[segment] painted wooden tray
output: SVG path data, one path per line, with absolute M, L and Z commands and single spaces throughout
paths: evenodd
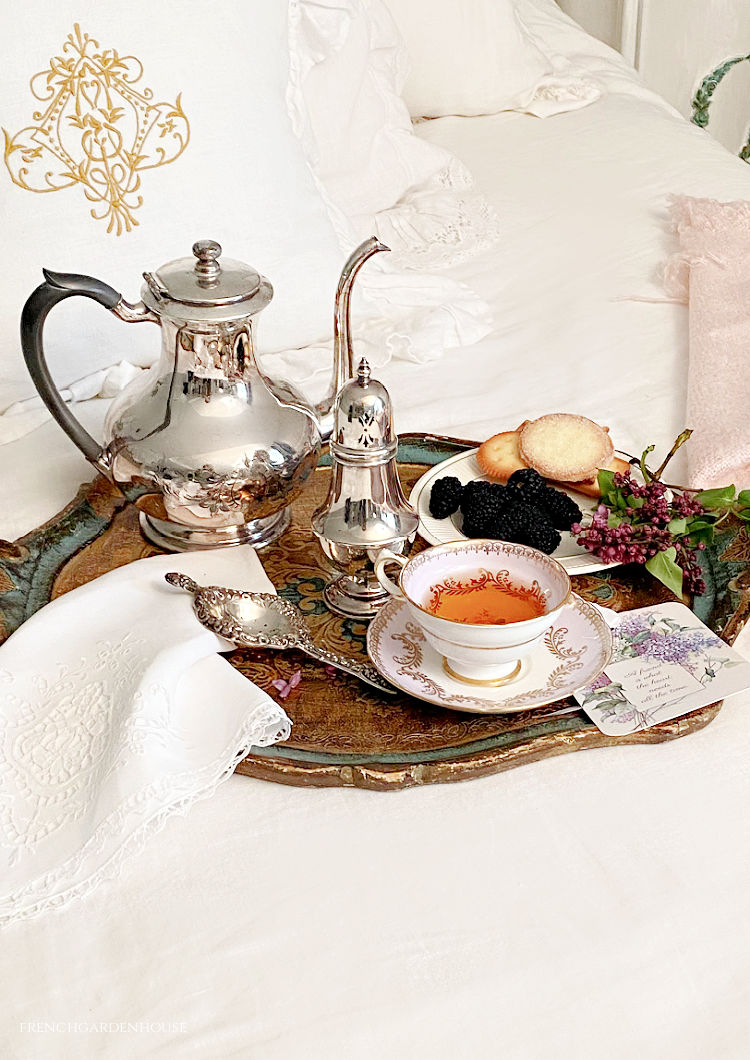
M 317 663 L 298 653 L 234 652 L 228 658 L 233 665 L 275 697 L 272 681 L 301 669 L 303 680 L 283 703 L 294 723 L 289 742 L 255 752 L 238 765 L 238 773 L 288 784 L 310 786 L 353 786 L 382 790 L 479 777 L 556 754 L 623 743 L 655 743 L 682 737 L 707 725 L 721 709 L 718 703 L 647 731 L 618 739 L 604 737 L 579 711 L 555 717 L 541 711 L 502 716 L 469 715 L 436 708 L 406 696 L 386 697 L 342 673 L 331 677 Z M 0 541 L 0 640 L 49 600 L 115 567 L 158 552 L 139 533 L 136 509 L 100 477 L 82 488 L 65 510 L 39 529 L 13 543 Z M 309 536 L 309 516 L 325 495 L 329 473 L 324 465 L 315 472 L 313 483 L 294 508 L 291 529 L 261 554 L 264 566 L 281 595 L 297 603 L 305 613 L 317 639 L 331 649 L 365 654 L 365 623 L 333 616 L 324 606 L 322 592 L 327 576 L 321 555 Z M 695 602 L 696 613 L 731 644 L 750 611 L 750 537 L 744 527 L 728 527 L 710 553 L 704 553 L 707 594 Z M 641 568 L 624 567 L 573 578 L 575 591 L 586 598 L 623 611 L 672 597 Z M 428 466 L 474 444 L 419 434 L 401 439 L 402 478 L 408 489 Z

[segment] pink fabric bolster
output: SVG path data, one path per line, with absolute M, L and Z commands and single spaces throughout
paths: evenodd
M 734 483 L 740 488 L 750 487 L 750 201 L 722 203 L 712 200 L 681 197 L 673 201 L 672 213 L 681 248 L 668 264 L 665 277 L 668 293 L 689 303 L 689 369 L 686 425 L 695 431 L 687 447 L 690 485 L 704 488 Z

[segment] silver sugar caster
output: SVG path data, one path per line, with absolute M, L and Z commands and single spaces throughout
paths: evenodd
M 286 382 L 269 379 L 255 359 L 257 317 L 274 295 L 270 282 L 249 265 L 223 257 L 220 245 L 210 240 L 195 242 L 192 256 L 171 261 L 144 275 L 140 301 L 132 305 L 106 283 L 89 276 L 44 271 L 45 280 L 26 301 L 21 320 L 22 347 L 30 374 L 49 411 L 87 459 L 139 506 L 142 532 L 161 548 L 180 551 L 246 543 L 261 547 L 276 538 L 289 524 L 290 505 L 304 487 L 316 465 L 321 445 L 331 431 L 336 393 L 353 374 L 349 313 L 350 294 L 356 273 L 370 256 L 387 248 L 373 237 L 359 246 L 346 261 L 338 285 L 335 302 L 333 371 L 327 395 L 313 408 Z M 122 322 L 156 324 L 161 333 L 161 357 L 113 401 L 105 421 L 103 445 L 91 436 L 74 416 L 56 388 L 47 367 L 42 338 L 45 319 L 54 306 L 72 296 L 82 296 L 101 304 Z
M 337 614 L 360 619 L 372 618 L 389 597 L 374 575 L 374 563 L 384 548 L 399 556 L 408 554 L 417 532 L 418 516 L 404 495 L 398 475 L 397 464 L 398 438 L 394 431 L 391 399 L 384 385 L 372 377 L 368 362 L 362 358 L 357 374 L 340 389 L 334 408 L 334 422 L 330 442 L 332 473 L 330 488 L 325 502 L 312 516 L 311 525 L 325 555 L 338 573 L 325 587 L 324 594 L 328 607 Z

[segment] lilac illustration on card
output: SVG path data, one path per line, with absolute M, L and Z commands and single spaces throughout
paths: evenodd
M 576 694 L 576 698 L 593 722 L 607 735 L 625 735 L 685 714 L 750 686 L 750 665 L 710 630 L 684 605 L 675 602 L 627 612 L 613 628 L 613 653 L 611 662 L 597 680 Z

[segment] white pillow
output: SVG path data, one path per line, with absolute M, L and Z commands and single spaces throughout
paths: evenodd
M 0 21 L 4 58 L 0 74 L 0 94 L 7 147 L 0 179 L 0 208 L 6 260 L 0 291 L 0 409 L 34 392 L 19 349 L 18 324 L 23 302 L 42 279 L 42 268 L 94 275 L 117 289 L 130 301 L 138 300 L 142 272 L 190 252 L 194 240 L 212 238 L 221 242 L 226 256 L 246 261 L 270 278 L 276 297 L 258 321 L 260 350 L 296 348 L 331 335 L 334 291 L 344 255 L 286 108 L 290 71 L 286 0 L 218 0 L 208 5 L 197 0 L 132 0 L 126 7 L 111 0 L 27 0 L 23 5 L 3 5 Z M 124 325 L 87 298 L 71 298 L 52 311 L 44 331 L 51 372 L 61 386 L 121 360 L 150 364 L 160 348 L 156 327 Z M 133 149 L 138 120 L 154 128 L 142 147 Z M 107 169 L 111 177 L 111 196 L 92 201 Z M 86 146 L 105 160 L 87 164 Z M 147 155 L 133 174 L 133 154 Z M 92 146 L 104 134 L 106 151 Z
M 541 79 L 553 71 L 549 59 L 527 31 L 516 12 L 511 0 L 385 0 L 407 47 L 411 67 L 403 92 L 411 116 L 477 115 L 522 108 L 531 100 Z
M 294 53 L 303 60 L 302 95 L 298 126 L 317 176 L 331 202 L 360 233 L 379 211 L 391 208 L 411 187 L 418 186 L 451 163 L 450 153 L 415 136 L 408 110 L 400 94 L 408 68 L 402 40 L 382 0 L 301 0 L 292 6 Z
M 376 256 L 359 277 L 354 294 L 354 338 L 373 366 L 379 369 L 395 356 L 425 363 L 440 357 L 445 349 L 478 341 L 492 328 L 489 308 L 473 291 L 449 277 L 428 275 L 424 268 L 443 267 L 474 254 L 498 237 L 498 226 L 489 217 L 489 207 L 467 189 L 473 181 L 464 166 L 447 151 L 416 137 L 401 91 L 406 70 L 403 43 L 383 0 L 291 0 L 291 51 L 299 71 L 290 91 L 290 109 L 311 165 L 327 199 L 342 244 L 351 246 L 375 232 L 395 253 Z M 308 360 L 285 359 L 285 370 L 299 383 L 306 381 Z

